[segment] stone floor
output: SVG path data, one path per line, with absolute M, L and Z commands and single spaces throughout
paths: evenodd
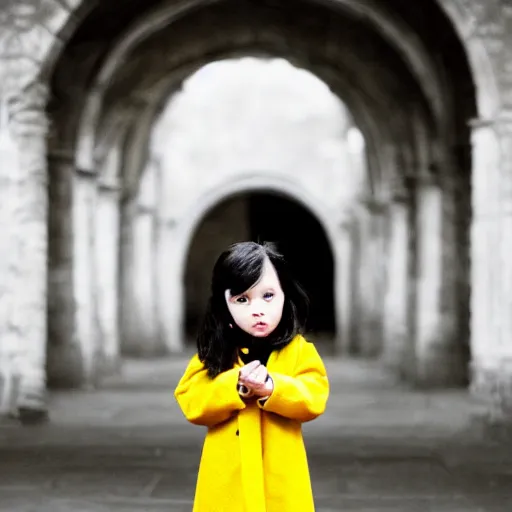
M 332 391 L 327 414 L 304 427 L 318 512 L 338 511 L 347 512 L 507 512 L 512 510 L 512 448 L 479 441 L 473 431 L 467 429 L 470 415 L 476 405 L 463 391 L 417 392 L 398 387 L 376 364 L 354 361 L 337 361 L 327 359 Z M 123 377 L 107 382 L 102 390 L 54 394 L 51 400 L 51 422 L 45 426 L 21 428 L 5 421 L 0 425 L 0 512 L 81 512 L 190 511 L 204 429 L 186 424 L 173 399 L 172 391 L 186 362 L 182 360 L 127 363 Z

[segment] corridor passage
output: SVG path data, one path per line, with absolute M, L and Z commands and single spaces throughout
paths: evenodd
M 470 415 L 476 405 L 464 391 L 418 392 L 398 387 L 374 362 L 327 360 L 332 390 L 327 414 L 304 427 L 318 512 L 506 512 L 512 510 L 512 449 L 489 442 L 478 442 L 474 431 L 467 428 Z M 20 428 L 5 421 L 0 426 L 0 512 L 91 512 L 190 511 L 203 434 L 203 428 L 187 425 L 171 394 L 187 360 L 182 358 L 174 361 L 126 362 L 123 377 L 109 380 L 100 391 L 67 392 L 51 395 L 51 422 L 44 426 Z

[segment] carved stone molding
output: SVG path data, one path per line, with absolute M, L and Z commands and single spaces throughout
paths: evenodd
M 93 180 L 97 179 L 97 172 L 93 170 L 86 169 L 80 168 L 76 168 L 76 173 L 78 177 L 88 180 Z
M 512 110 L 503 110 L 500 114 L 493 118 L 477 118 L 470 120 L 468 124 L 474 133 L 480 130 L 490 129 L 498 136 L 510 136 L 512 133 Z
M 371 196 L 360 197 L 359 203 L 370 213 L 377 215 L 384 214 L 387 208 L 387 203 L 379 198 Z
M 422 171 L 418 172 L 414 174 L 407 175 L 406 180 L 407 186 L 413 188 L 413 187 L 432 186 L 441 186 L 441 174 L 439 171 L 439 166 L 433 162 L 428 168 Z
M 49 90 L 47 85 L 40 82 L 36 82 L 15 92 L 11 92 L 7 98 L 8 124 L 11 135 L 16 139 L 27 136 L 40 136 L 46 138 L 49 132 L 49 126 L 48 117 L 46 113 L 46 106 L 48 99 Z
M 137 214 L 142 215 L 154 215 L 155 213 L 155 209 L 154 207 L 141 204 L 137 204 Z
M 504 111 L 496 118 L 495 123 L 496 129 L 498 134 L 508 136 L 512 135 L 512 111 Z M 512 93 L 512 86 L 511 91 Z M 512 61 L 512 55 L 511 58 Z
M 68 164 L 71 166 L 75 163 L 75 156 L 73 152 L 68 150 L 53 150 L 48 153 L 48 158 L 50 162 L 59 162 Z
M 0 10 L 0 59 L 4 58 L 8 66 L 0 66 L 0 74 L 5 74 L 5 69 L 17 82 L 20 78 L 31 80 L 36 79 L 41 76 L 47 76 L 57 55 L 65 42 L 61 35 L 63 28 L 67 27 L 65 38 L 71 34 L 69 26 L 77 22 L 72 13 L 83 0 L 2 0 L 2 6 Z
M 512 374 L 509 369 L 505 368 L 504 365 L 498 365 L 494 368 L 487 368 L 476 363 L 474 361 L 471 366 L 472 379 L 471 390 L 473 394 L 483 399 L 493 407 L 489 411 L 495 411 L 499 419 L 506 417 L 509 421 L 512 420 Z
M 410 197 L 410 189 L 407 178 L 403 176 L 396 176 L 390 180 L 390 200 L 394 202 L 404 203 L 408 201 Z
M 103 193 L 110 194 L 119 194 L 122 190 L 122 186 L 120 182 L 115 183 L 113 182 L 99 181 L 98 184 L 98 191 Z

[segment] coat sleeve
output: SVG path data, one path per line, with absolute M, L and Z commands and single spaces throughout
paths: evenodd
M 174 396 L 187 420 L 194 424 L 212 427 L 228 419 L 237 411 L 244 409 L 246 405 L 238 393 L 237 388 L 239 369 L 235 368 L 224 372 L 212 379 L 207 375 L 207 371 L 196 354 L 189 363 L 175 390 Z
M 266 411 L 275 413 L 287 418 L 303 422 L 310 421 L 322 414 L 325 410 L 329 394 L 329 384 L 324 364 L 314 345 L 304 340 L 299 354 L 295 375 L 290 376 L 272 372 L 270 375 L 274 383 L 274 389 L 269 398 L 258 402 L 259 407 Z

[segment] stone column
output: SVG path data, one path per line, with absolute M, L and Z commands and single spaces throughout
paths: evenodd
M 416 204 L 417 256 L 416 269 L 417 275 L 415 335 L 415 362 L 414 374 L 410 376 L 418 386 L 433 387 L 443 387 L 463 384 L 465 373 L 464 363 L 462 359 L 462 345 L 458 337 L 456 269 L 457 255 L 453 192 L 446 185 L 443 189 L 435 176 L 418 176 L 416 190 Z M 453 170 L 447 169 L 447 174 Z
M 382 355 L 384 343 L 384 299 L 387 281 L 386 270 L 389 248 L 389 225 L 387 211 L 387 205 L 379 200 L 375 205 L 374 220 L 374 236 L 373 240 L 374 266 L 374 299 L 373 303 L 374 311 L 374 318 L 376 349 L 374 354 L 378 356 Z
M 408 346 L 411 342 L 411 337 L 409 317 L 410 311 L 409 301 L 410 271 L 410 204 L 405 187 L 401 190 L 396 192 L 389 207 L 389 240 L 387 258 L 387 279 L 384 297 L 383 329 L 384 335 L 383 362 L 388 366 L 399 373 L 401 373 Z
M 501 361 L 499 370 L 501 395 L 499 404 L 501 419 L 506 424 L 509 441 L 512 437 L 512 110 L 498 120 L 497 127 L 500 143 L 501 165 L 501 185 L 500 189 L 501 195 L 500 200 L 501 210 L 500 214 L 501 228 L 501 250 L 500 254 L 501 266 L 500 293 L 501 299 L 499 303 L 502 333 L 501 331 L 499 352 L 501 356 Z
M 486 425 L 505 427 L 510 438 L 512 431 L 512 282 L 511 233 L 512 223 L 512 120 L 503 119 L 490 122 L 474 122 L 472 135 L 474 162 L 472 177 L 472 199 L 473 213 L 471 239 L 472 292 L 471 297 L 471 389 L 475 394 L 484 398 L 488 406 Z
M 75 174 L 73 182 L 73 215 L 74 237 L 74 290 L 76 313 L 76 336 L 80 347 L 82 358 L 83 378 L 85 386 L 94 386 L 97 382 L 101 358 L 101 349 L 98 328 L 96 285 L 97 276 L 95 243 L 97 198 L 97 174 L 91 171 L 78 169 Z
M 371 199 L 363 202 L 359 217 L 359 229 L 360 249 L 358 275 L 359 298 L 358 335 L 359 353 L 364 356 L 374 357 L 381 353 L 382 345 L 382 332 L 381 328 L 382 312 L 382 295 L 379 296 L 379 281 L 382 277 L 383 270 L 381 266 L 383 262 L 383 228 L 381 208 L 377 201 Z
M 154 355 L 155 344 L 157 337 L 156 296 L 154 273 L 157 271 L 154 259 L 155 253 L 154 244 L 155 240 L 154 219 L 155 213 L 154 208 L 139 204 L 134 220 L 134 258 L 133 277 L 135 310 L 137 325 L 138 339 L 137 346 L 133 348 L 135 355 Z
M 158 278 L 156 287 L 157 293 L 157 306 L 159 326 L 159 336 L 160 342 L 165 351 L 169 353 L 181 353 L 185 346 L 185 313 L 186 297 L 184 288 L 185 278 L 185 259 L 188 252 L 188 245 L 192 242 L 185 238 L 182 227 L 175 218 L 174 205 L 167 200 L 172 185 L 169 174 L 164 172 L 161 162 L 155 160 L 154 164 L 156 188 L 157 192 L 156 197 L 157 216 L 156 233 L 156 270 Z
M 112 183 L 100 183 L 98 190 L 98 197 L 96 221 L 96 258 L 97 280 L 97 303 L 99 330 L 99 338 L 101 346 L 102 363 L 101 374 L 109 374 L 118 370 L 120 365 L 119 304 L 119 255 L 120 233 L 120 186 Z
M 142 176 L 138 194 L 134 199 L 133 212 L 125 220 L 130 222 L 132 227 L 125 225 L 126 251 L 131 250 L 131 255 L 125 254 L 125 258 L 131 264 L 130 306 L 132 318 L 130 326 L 130 338 L 124 340 L 123 347 L 124 353 L 138 356 L 155 356 L 165 352 L 161 338 L 160 320 L 157 313 L 160 311 L 158 286 L 161 279 L 166 279 L 172 269 L 167 267 L 162 271 L 159 266 L 158 215 L 157 195 L 159 191 L 156 164 L 151 160 L 147 165 Z M 168 314 L 169 304 L 164 314 Z M 132 241 L 128 246 L 129 236 Z
M 165 217 L 160 220 L 159 226 L 158 243 L 156 252 L 157 260 L 157 268 L 159 277 L 157 290 L 158 294 L 159 323 L 162 343 L 167 352 L 176 353 L 182 352 L 185 344 L 184 335 L 185 308 L 184 279 L 183 271 L 184 267 L 180 258 L 180 248 L 184 252 L 185 248 L 178 238 L 178 227 L 174 219 Z
M 133 226 L 136 209 L 136 203 L 134 199 L 129 199 L 121 202 L 120 221 L 120 237 L 119 241 L 120 261 L 119 275 L 120 281 L 120 306 L 119 310 L 120 318 L 120 346 L 121 354 L 131 354 L 132 348 L 137 346 L 137 342 L 138 336 L 137 331 L 134 298 L 133 276 L 134 262 L 134 233 Z
M 13 217 L 16 197 L 16 179 L 18 175 L 18 149 L 11 130 L 6 98 L 0 95 L 0 159 L 2 163 L 0 167 L 0 192 L 1 196 L 0 209 L 0 260 L 0 312 L 0 414 L 14 412 L 17 389 L 15 381 L 19 377 L 17 369 L 14 365 L 20 349 L 19 341 L 11 327 L 12 309 L 14 305 L 15 283 L 16 275 L 13 265 L 16 260 L 15 250 L 17 245 L 16 232 L 13 222 Z
M 9 288 L 2 301 L 11 301 L 8 317 L 4 319 L 8 322 L 7 336 L 0 341 L 16 349 L 16 370 L 20 376 L 20 386 L 17 398 L 17 408 L 21 421 L 37 421 L 47 417 L 46 390 L 47 295 L 48 215 L 47 137 L 48 133 L 48 123 L 45 111 L 48 92 L 46 85 L 35 83 L 9 98 L 8 123 L 10 135 L 16 150 L 13 159 L 7 162 L 13 167 L 1 171 L 8 175 L 10 200 L 9 219 L 11 226 L 7 255 L 10 259 L 8 282 Z
M 335 289 L 335 315 L 336 342 L 335 349 L 337 354 L 348 355 L 351 350 L 351 344 L 353 296 L 353 281 L 352 277 L 353 259 L 353 243 L 351 233 L 352 229 L 352 220 L 348 214 L 342 217 L 338 223 L 339 231 L 335 241 L 334 255 Z
M 48 316 L 48 339 L 47 362 L 48 383 L 49 387 L 70 388 L 81 386 L 83 380 L 82 351 L 75 332 L 74 262 L 74 253 L 73 196 L 73 184 L 75 172 L 74 154 L 52 151 L 48 159 L 50 208 L 49 215 L 49 243 Z

